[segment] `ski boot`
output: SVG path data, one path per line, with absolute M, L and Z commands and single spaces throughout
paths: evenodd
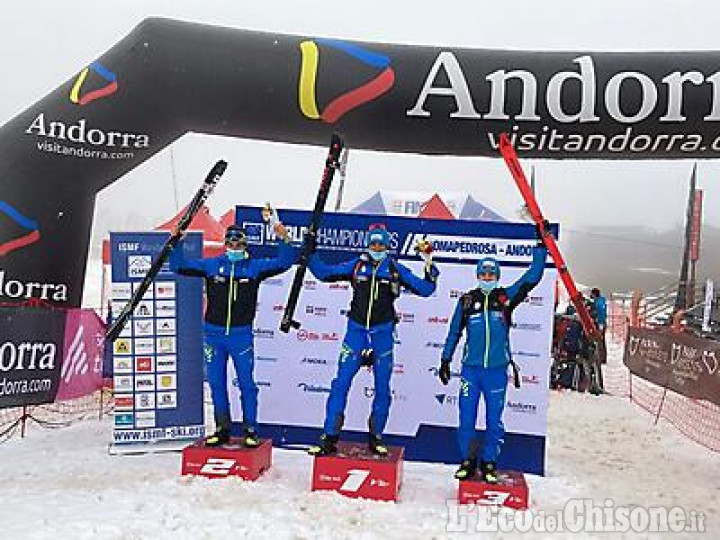
M 320 438 L 319 445 L 311 446 L 308 450 L 308 454 L 315 456 L 324 456 L 336 453 L 337 451 L 337 444 L 339 440 L 339 435 L 333 435 L 323 434 Z
M 387 456 L 389 452 L 388 447 L 384 443 L 381 436 L 374 434 L 370 434 L 369 439 L 369 448 L 372 453 L 376 455 L 383 456 Z
M 477 468 L 477 463 L 475 459 L 468 459 L 461 462 L 460 466 L 454 475 L 455 479 L 460 480 L 466 480 L 471 478 L 475 475 Z
M 256 431 L 252 427 L 248 427 L 244 429 L 243 441 L 243 445 L 247 448 L 257 448 L 260 444 L 260 439 Z
M 205 446 L 210 447 L 214 447 L 221 446 L 229 442 L 230 438 L 230 430 L 227 428 L 219 428 L 215 433 L 209 436 L 205 440 Z
M 480 466 L 482 478 L 485 483 L 492 484 L 497 484 L 499 481 L 499 477 L 495 461 L 482 461 Z

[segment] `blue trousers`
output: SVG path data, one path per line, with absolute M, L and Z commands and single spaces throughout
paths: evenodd
M 332 435 L 339 434 L 343 423 L 348 394 L 354 377 L 360 369 L 362 360 L 361 354 L 364 349 L 372 349 L 374 356 L 373 372 L 375 388 L 369 425 L 372 433 L 381 435 L 387 423 L 391 401 L 390 379 L 393 370 L 394 322 L 376 325 L 368 329 L 349 319 L 338 362 L 337 374 L 331 385 L 331 390 L 326 405 L 326 417 L 324 425 L 324 433 Z
M 497 461 L 501 448 L 505 431 L 502 419 L 502 415 L 505 405 L 506 391 L 508 382 L 507 373 L 507 366 L 495 367 L 486 369 L 479 365 L 470 365 L 464 364 L 461 373 L 461 382 L 459 400 L 459 423 L 458 438 L 462 460 L 478 457 L 476 425 L 480 396 L 484 396 L 486 412 L 486 421 L 485 444 L 481 454 L 481 459 L 485 461 Z
M 210 386 L 214 408 L 214 417 L 218 427 L 230 427 L 231 417 L 227 386 L 228 356 L 232 357 L 238 380 L 238 384 L 241 394 L 241 405 L 243 417 L 243 422 L 246 427 L 257 428 L 258 388 L 253 378 L 254 358 L 254 345 L 251 325 L 231 328 L 229 335 L 225 335 L 225 328 L 212 325 L 205 325 L 204 348 L 204 353 L 206 365 L 206 375 Z

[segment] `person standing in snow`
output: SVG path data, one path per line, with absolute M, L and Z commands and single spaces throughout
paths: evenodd
M 204 330 L 204 354 L 207 376 L 212 395 L 216 432 L 208 437 L 205 442 L 207 446 L 218 446 L 229 442 L 231 421 L 227 384 L 227 364 L 228 356 L 232 357 L 240 388 L 243 419 L 243 444 L 247 447 L 257 447 L 260 442 L 257 432 L 257 400 L 258 388 L 254 380 L 254 344 L 252 324 L 256 314 L 258 289 L 263 280 L 281 273 L 290 268 L 294 262 L 294 252 L 290 245 L 288 232 L 279 220 L 275 211 L 268 205 L 262 213 L 280 239 L 277 258 L 256 259 L 250 256 L 245 230 L 236 225 L 228 226 L 225 235 L 225 253 L 219 257 L 191 260 L 184 259 L 182 241 L 177 244 L 170 257 L 170 270 L 184 276 L 201 277 L 205 279 L 206 304 Z
M 326 455 L 336 452 L 349 391 L 354 377 L 362 366 L 372 366 L 375 391 L 369 423 L 369 447 L 372 452 L 379 455 L 387 455 L 388 449 L 381 439 L 388 417 L 391 400 L 390 380 L 393 369 L 394 332 L 396 321 L 394 303 L 403 287 L 413 293 L 426 298 L 434 292 L 439 273 L 431 258 L 431 249 L 420 245 L 418 250 L 425 263 L 424 278 L 417 277 L 405 266 L 396 261 L 387 254 L 391 238 L 384 226 L 371 226 L 367 234 L 367 252 L 346 262 L 334 266 L 326 265 L 316 253 L 310 259 L 308 267 L 318 280 L 325 282 L 349 281 L 353 290 L 346 331 L 339 358 L 337 375 L 333 381 L 326 405 L 326 414 L 323 432 L 318 445 L 309 449 L 310 455 Z
M 594 309 L 592 310 L 593 318 L 598 328 L 600 335 L 600 339 L 598 343 L 599 349 L 600 361 L 605 364 L 607 360 L 606 333 L 607 319 L 607 305 L 606 298 L 601 293 L 600 289 L 596 287 L 591 290 L 590 300 Z
M 510 286 L 500 287 L 499 282 L 501 274 L 499 262 L 493 258 L 483 258 L 477 263 L 476 270 L 478 286 L 461 296 L 454 311 L 441 355 L 441 362 L 438 374 L 442 384 L 447 385 L 450 379 L 452 358 L 464 330 L 467 334 L 463 351 L 459 402 L 459 419 L 458 438 L 462 462 L 455 474 L 455 479 L 464 480 L 475 475 L 478 467 L 477 458 L 481 456 L 480 469 L 484 481 L 495 484 L 498 480 L 496 462 L 501 449 L 504 433 L 502 415 L 505 405 L 508 365 L 512 362 L 509 339 L 512 312 L 541 280 L 544 272 L 547 251 L 538 227 L 538 245 L 533 248 L 532 264 L 525 273 Z M 484 396 L 486 412 L 486 438 L 482 453 L 478 452 L 476 437 L 476 422 L 480 396 Z

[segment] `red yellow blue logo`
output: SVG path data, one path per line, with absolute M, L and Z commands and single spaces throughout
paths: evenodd
M 337 40 L 323 39 L 318 39 L 311 41 L 303 41 L 300 45 L 302 60 L 299 84 L 299 104 L 302 114 L 308 118 L 331 124 L 336 122 L 347 113 L 368 102 L 376 99 L 390 90 L 394 84 L 395 76 L 394 70 L 390 66 L 390 60 L 388 56 L 366 50 L 356 45 Z M 320 111 L 316 99 L 316 83 L 318 66 L 320 54 L 318 44 L 329 47 L 343 52 L 366 65 L 380 69 L 380 73 L 371 80 L 355 89 L 337 96 Z
M 40 237 L 40 233 L 38 225 L 36 221 L 25 216 L 20 212 L 9 204 L 0 200 L 0 213 L 4 213 L 14 222 L 27 231 L 26 233 L 18 237 L 0 244 L 0 256 L 4 256 L 11 252 L 39 241 Z
M 111 95 L 118 90 L 117 75 L 103 66 L 98 62 L 93 62 L 80 73 L 74 83 L 70 93 L 70 101 L 78 105 L 83 106 L 91 102 Z M 91 71 L 100 76 L 107 84 L 97 89 L 89 91 L 83 93 L 83 88 L 86 82 L 87 77 Z

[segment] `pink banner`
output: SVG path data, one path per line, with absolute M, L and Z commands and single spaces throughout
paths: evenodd
M 66 313 L 66 318 L 63 361 L 60 382 L 56 401 L 61 401 L 79 398 L 90 394 L 102 387 L 102 370 L 104 339 L 105 334 L 103 322 L 92 309 L 69 309 Z

